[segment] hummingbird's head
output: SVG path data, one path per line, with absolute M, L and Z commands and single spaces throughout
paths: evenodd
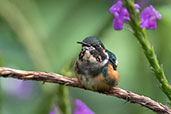
M 85 38 L 82 42 L 77 42 L 77 43 L 82 45 L 82 49 L 79 56 L 79 60 L 84 61 L 90 62 L 93 63 L 101 63 L 103 65 L 107 63 L 109 58 L 108 53 L 107 53 L 105 48 L 102 42 L 95 37 L 89 37 Z

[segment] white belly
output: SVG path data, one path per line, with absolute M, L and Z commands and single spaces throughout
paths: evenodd
M 89 89 L 93 90 L 97 88 L 94 81 L 91 77 L 92 76 L 88 76 L 80 75 L 79 80 L 82 85 Z

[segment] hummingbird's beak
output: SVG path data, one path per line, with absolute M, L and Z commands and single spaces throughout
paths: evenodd
M 87 43 L 83 42 L 76 42 L 79 44 L 83 44 L 81 45 L 86 46 L 90 47 L 91 45 Z

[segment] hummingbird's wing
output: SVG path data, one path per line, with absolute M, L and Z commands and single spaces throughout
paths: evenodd
M 114 55 L 111 51 L 107 50 L 105 51 L 108 53 L 109 57 L 109 61 L 112 65 L 115 71 L 117 68 L 117 66 L 118 62 L 116 57 L 115 54 Z

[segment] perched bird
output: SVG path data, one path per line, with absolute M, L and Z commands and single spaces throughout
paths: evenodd
M 77 42 L 77 43 L 82 45 L 82 48 L 78 58 L 74 66 L 75 74 L 78 79 L 78 81 L 86 88 L 95 91 L 106 91 L 113 87 L 117 86 L 119 81 L 119 73 L 116 71 L 118 62 L 117 61 L 116 57 L 113 53 L 106 49 L 105 48 L 102 42 L 95 37 L 87 37 L 81 42 Z

